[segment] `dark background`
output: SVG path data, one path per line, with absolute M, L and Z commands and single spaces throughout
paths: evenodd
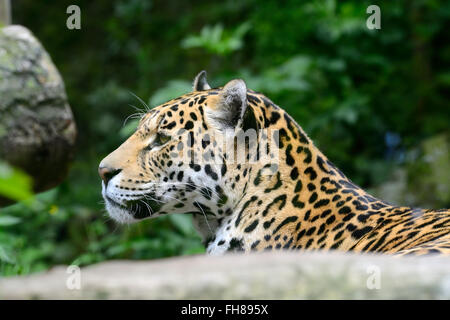
M 63 77 L 78 129 L 77 153 L 68 177 L 62 185 L 36 197 L 34 204 L 18 204 L 1 210 L 3 218 L 0 222 L 0 275 L 24 274 L 47 269 L 56 264 L 88 264 L 110 259 L 148 259 L 203 252 L 203 248 L 187 216 L 168 216 L 130 226 L 118 226 L 107 217 L 102 205 L 100 180 L 97 174 L 98 163 L 133 132 L 136 122 L 130 119 L 124 127 L 124 119 L 143 106 L 135 95 L 152 106 L 189 91 L 194 76 L 203 69 L 208 71 L 209 83 L 219 87 L 232 78 L 242 77 L 250 88 L 264 93 L 293 116 L 323 152 L 356 183 L 389 201 L 415 206 L 450 207 L 449 127 L 450 57 L 450 2 L 437 0 L 399 1 L 281 1 L 277 0 L 217 1 L 144 1 L 134 0 L 112 1 L 55 1 L 13 0 L 13 23 L 26 26 L 34 33 L 48 51 Z M 375 3 L 381 7 L 381 30 L 368 30 L 366 7 Z M 66 8 L 73 3 L 81 7 L 81 30 L 68 30 Z

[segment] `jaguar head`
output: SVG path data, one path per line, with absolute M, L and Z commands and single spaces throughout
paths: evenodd
M 245 163 L 241 165 L 238 161 L 230 161 L 230 155 L 238 153 L 235 147 L 228 148 L 226 141 L 234 141 L 237 132 L 250 122 L 255 123 L 253 112 L 248 108 L 246 84 L 241 80 L 232 80 L 223 87 L 212 90 L 206 80 L 206 73 L 202 70 L 195 79 L 192 92 L 174 99 L 152 109 L 143 116 L 135 133 L 114 151 L 101 161 L 99 168 L 99 174 L 102 180 L 102 193 L 108 213 L 115 220 L 122 223 L 130 223 L 143 219 L 169 213 L 192 213 L 200 211 L 204 214 L 219 214 L 230 209 L 241 193 L 243 187 L 239 182 L 230 183 L 234 172 L 244 170 Z

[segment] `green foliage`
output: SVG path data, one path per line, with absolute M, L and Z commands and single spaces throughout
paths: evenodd
M 222 24 L 217 24 L 213 26 L 206 25 L 208 26 L 203 27 L 199 35 L 190 35 L 183 40 L 181 44 L 183 48 L 202 48 L 212 54 L 216 54 L 222 56 L 226 56 L 237 50 L 241 49 L 243 46 L 243 36 L 250 30 L 250 23 L 244 23 L 231 32 L 226 32 Z
M 33 197 L 32 186 L 32 181 L 30 177 L 20 170 L 11 166 L 4 162 L 0 161 L 0 195 L 4 198 L 16 201 L 27 201 L 27 204 L 30 205 L 30 201 Z M 20 218 L 15 215 L 0 215 L 0 266 L 4 263 L 12 264 L 16 262 L 12 254 L 13 253 L 9 245 L 14 239 L 13 235 L 3 231 L 2 229 L 15 225 L 21 222 Z
M 62 264 L 69 264 L 85 265 L 111 259 L 149 259 L 204 252 L 201 242 L 192 225 L 190 216 L 168 216 L 129 226 L 119 226 L 108 218 L 105 212 L 101 210 L 100 204 L 86 206 L 83 201 L 77 202 L 71 200 L 62 190 L 68 187 L 66 183 L 60 188 L 38 195 L 40 207 L 33 207 L 17 204 L 1 210 L 0 223 L 0 274 L 6 275 L 23 274 L 45 270 L 51 265 Z M 96 191 L 97 185 L 88 186 L 82 185 L 89 190 L 74 190 L 74 197 L 85 196 L 84 202 L 91 203 L 87 195 Z
M 146 259 L 203 252 L 199 238 L 193 230 L 188 217 L 171 215 L 130 226 L 118 226 L 108 219 L 102 207 L 97 167 L 101 159 L 118 146 L 135 130 L 140 112 L 145 111 L 144 101 L 152 107 L 191 90 L 192 78 L 201 70 L 206 70 L 212 86 L 220 86 L 235 77 L 242 77 L 251 88 L 262 92 L 292 115 L 325 154 L 353 180 L 364 187 L 372 187 L 386 180 L 395 166 L 408 166 L 406 152 L 430 138 L 448 133 L 450 120 L 448 109 L 450 82 L 450 44 L 448 37 L 450 6 L 449 1 L 379 1 L 382 17 L 380 30 L 368 30 L 365 25 L 366 9 L 373 2 L 356 0 L 299 1 L 295 0 L 196 1 L 194 5 L 187 1 L 77 1 L 82 9 L 82 31 L 73 31 L 65 29 L 66 9 L 73 1 L 61 0 L 51 6 L 43 6 L 39 1 L 23 0 L 13 6 L 15 23 L 28 26 L 43 43 L 63 76 L 79 130 L 78 152 L 67 181 L 54 190 L 37 196 L 39 206 L 19 204 L 0 210 L 0 214 L 9 225 L 0 225 L 0 275 L 25 274 L 46 269 L 55 264 L 68 263 L 88 264 L 109 259 Z M 424 195 L 423 200 L 435 207 L 450 206 L 445 188 L 440 187 L 435 197 Z M 432 177 L 447 177 L 442 171 L 416 170 L 421 173 L 410 181 L 416 185 Z M 398 144 L 388 143 L 386 136 L 398 136 Z M 22 199 L 26 188 L 15 192 L 15 196 Z M 439 166 L 446 167 L 440 157 Z M 135 113 L 126 123 L 124 119 Z
M 184 80 L 170 80 L 166 85 L 166 86 L 155 91 L 151 98 L 149 102 L 151 106 L 157 106 L 167 101 L 189 92 L 192 90 L 192 82 Z
M 450 204 L 450 186 L 448 182 L 450 181 L 450 135 L 438 135 L 424 141 L 421 146 L 408 153 L 408 156 L 406 160 L 408 176 L 408 191 L 415 194 L 415 203 L 420 204 L 426 204 L 433 206 L 436 198 L 441 199 Z

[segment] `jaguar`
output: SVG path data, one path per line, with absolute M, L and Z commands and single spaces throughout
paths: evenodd
M 192 214 L 194 226 L 202 237 L 208 254 L 219 255 L 228 252 L 274 250 L 331 250 L 380 253 L 400 255 L 450 254 L 450 209 L 433 210 L 392 205 L 369 194 L 346 177 L 316 146 L 295 120 L 285 111 L 261 93 L 249 89 L 242 79 L 232 80 L 222 87 L 213 88 L 207 83 L 206 72 L 202 71 L 194 78 L 193 91 L 146 111 L 142 117 L 136 130 L 123 144 L 101 161 L 98 172 L 102 180 L 102 193 L 108 214 L 119 223 L 130 223 L 167 214 Z

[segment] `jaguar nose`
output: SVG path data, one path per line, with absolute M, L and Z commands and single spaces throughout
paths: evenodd
M 99 174 L 101 178 L 104 182 L 105 183 L 105 187 L 107 186 L 109 181 L 115 176 L 123 170 L 121 169 L 117 169 L 106 167 L 104 167 L 100 166 L 98 170 Z

